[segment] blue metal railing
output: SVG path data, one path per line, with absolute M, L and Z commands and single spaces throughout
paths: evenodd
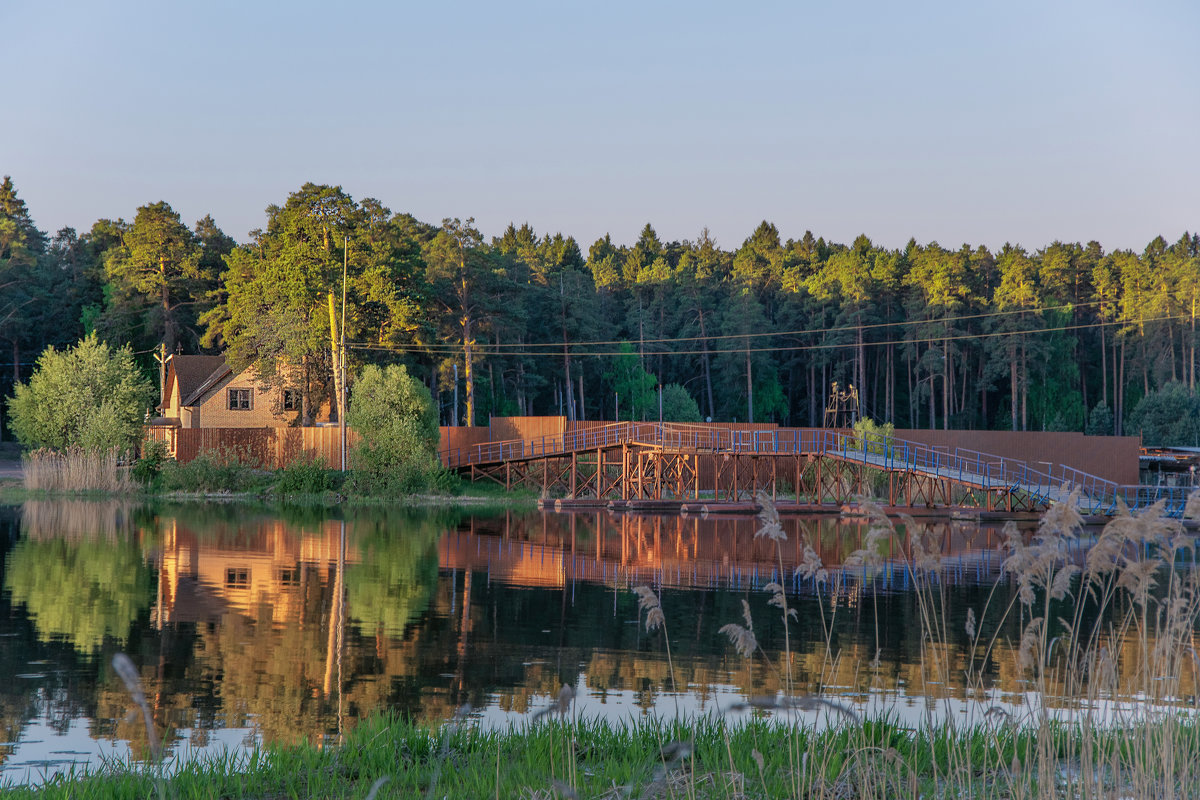
M 1039 504 L 1065 500 L 1077 489 L 1079 509 L 1084 513 L 1111 514 L 1117 509 L 1118 499 L 1133 511 L 1165 499 L 1166 513 L 1181 517 L 1190 490 L 1176 487 L 1123 486 L 1069 466 L 1047 463 L 1045 469 L 1036 469 L 1024 461 L 963 448 L 952 450 L 894 438 L 865 440 L 852 433 L 826 429 L 769 428 L 732 430 L 698 425 L 623 422 L 531 439 L 484 443 L 473 447 L 444 450 L 440 455 L 445 466 L 453 468 L 533 457 L 561 455 L 629 443 L 695 452 L 753 453 L 786 455 L 801 454 L 824 454 L 886 470 L 924 472 L 985 490 L 1022 491 Z

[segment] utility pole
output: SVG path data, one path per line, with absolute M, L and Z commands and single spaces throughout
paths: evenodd
M 453 365 L 454 380 L 453 397 L 453 404 L 451 418 L 451 427 L 458 427 L 458 420 L 457 416 L 458 412 L 458 366 L 455 362 Z
M 344 255 L 341 318 L 340 343 L 340 360 L 336 366 L 340 374 L 339 419 L 339 425 L 341 460 L 341 470 L 345 473 L 347 466 L 347 458 L 348 442 L 346 418 L 347 404 L 346 335 L 346 306 L 348 263 L 348 236 L 344 236 Z M 342 550 L 344 554 L 345 545 L 343 532 Z M 339 575 L 342 567 L 339 565 Z
M 336 311 L 334 293 L 332 289 L 328 294 L 328 308 L 330 323 L 332 366 L 335 396 L 332 404 L 336 405 L 338 417 L 339 439 L 339 469 L 344 472 L 347 466 L 347 431 L 345 419 L 347 403 L 346 378 L 345 329 L 348 253 L 348 237 L 344 238 L 344 248 L 342 300 L 340 333 Z
M 334 394 L 331 404 L 331 409 L 336 409 L 340 420 L 341 412 L 341 402 L 342 392 L 340 367 L 341 359 L 339 345 L 340 341 L 334 291 L 330 290 L 327 295 L 330 330 L 330 339 L 333 377 L 334 381 Z
M 748 423 L 754 424 L 754 400 L 753 393 L 752 370 L 749 347 L 747 343 L 746 356 L 746 375 L 747 387 L 748 409 Z
M 165 402 L 166 378 L 166 361 L 167 357 L 165 341 L 160 343 L 159 347 L 155 350 L 155 358 L 159 365 L 160 381 L 160 403 Z

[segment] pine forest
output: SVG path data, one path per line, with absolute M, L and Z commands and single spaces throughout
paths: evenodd
M 41 232 L 11 180 L 0 185 L 0 359 L 0 397 L 28 375 L 44 347 L 69 345 L 91 331 L 112 344 L 130 344 L 150 375 L 160 353 L 223 353 L 235 368 L 253 366 L 268 377 L 293 364 L 308 419 L 332 390 L 329 298 L 340 308 L 345 275 L 346 335 L 351 365 L 403 363 L 432 388 L 445 424 L 487 424 L 489 416 L 561 414 L 571 419 L 701 419 L 818 426 L 831 385 L 856 386 L 865 416 L 903 428 L 1067 430 L 1171 439 L 1170 444 L 1200 445 L 1196 383 L 1200 234 L 1158 236 L 1141 250 L 1106 250 L 1100 242 L 1049 242 L 1034 249 L 910 242 L 900 250 L 876 246 L 866 234 L 841 244 L 804 230 L 794 239 L 766 220 L 739 243 L 717 243 L 702 229 L 693 240 L 663 242 L 649 223 L 631 245 L 607 236 L 583 246 L 567 232 L 540 232 L 515 222 L 489 242 L 470 218 L 425 222 L 368 198 L 356 201 L 339 187 L 307 184 L 266 210 L 264 227 L 237 243 L 208 216 L 190 225 L 165 202 L 148 203 L 127 219 L 100 219 L 87 231 Z

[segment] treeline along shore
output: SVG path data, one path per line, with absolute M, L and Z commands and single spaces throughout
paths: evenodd
M 267 377 L 286 367 L 300 384 L 303 422 L 310 421 L 333 390 L 330 324 L 344 312 L 351 366 L 401 362 L 432 390 L 442 424 L 485 424 L 490 416 L 560 414 L 572 419 L 658 419 L 696 419 L 819 426 L 833 383 L 855 387 L 863 415 L 906 428 L 1061 430 L 1144 435 L 1147 443 L 1200 444 L 1200 405 L 1196 398 L 1196 319 L 1200 304 L 1200 235 L 1158 236 L 1141 250 L 1107 250 L 1100 242 L 985 246 L 911 242 L 894 250 L 876 245 L 865 235 L 843 244 L 764 221 L 740 243 L 717 243 L 702 229 L 692 240 L 663 242 L 649 223 L 630 245 L 606 236 L 584 248 L 568 233 L 549 233 L 513 223 L 489 242 L 469 218 L 427 223 L 368 198 L 356 201 L 339 187 L 308 183 L 266 211 L 264 225 L 239 244 L 208 215 L 189 227 L 167 202 L 149 202 L 127 218 L 97 220 L 88 231 L 41 232 L 9 177 L 0 186 L 0 309 L 0 396 L 7 396 L 47 345 L 68 346 L 90 331 L 114 345 L 130 344 L 149 374 L 163 353 L 224 353 L 235 368 L 254 366 Z

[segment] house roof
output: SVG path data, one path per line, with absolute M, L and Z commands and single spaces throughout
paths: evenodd
M 173 355 L 170 360 L 178 382 L 181 406 L 193 405 L 206 388 L 229 372 L 230 370 L 223 356 L 185 355 Z

